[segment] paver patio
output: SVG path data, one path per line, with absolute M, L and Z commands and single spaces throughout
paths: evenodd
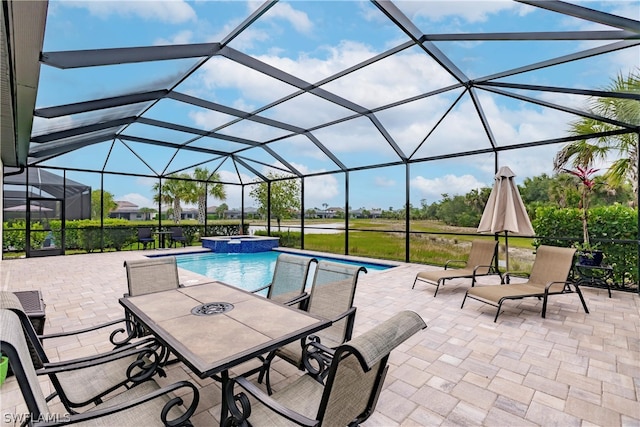
M 469 281 L 461 280 L 446 284 L 434 299 L 432 286 L 412 285 L 416 272 L 429 267 L 413 264 L 405 264 L 389 270 L 369 273 L 359 281 L 354 304 L 358 307 L 354 336 L 402 310 L 415 310 L 429 325 L 393 352 L 390 359 L 391 366 L 375 414 L 366 422 L 366 426 L 478 425 L 495 426 L 562 425 L 640 426 L 640 299 L 637 294 L 616 292 L 608 299 L 606 290 L 582 287 L 591 314 L 584 314 L 576 294 L 559 296 L 550 300 L 546 320 L 540 317 L 541 301 L 530 299 L 505 304 L 497 323 L 492 322 L 496 308 L 469 300 L 461 310 L 460 305 Z M 2 289 L 10 291 L 40 289 L 46 304 L 46 333 L 92 325 L 123 316 L 118 300 L 127 289 L 124 260 L 141 258 L 151 251 L 134 251 L 57 257 L 5 260 L 0 263 Z M 196 426 L 216 425 L 219 412 L 220 390 L 215 380 L 199 380 L 180 364 L 170 366 L 167 381 L 190 379 L 202 387 L 199 410 L 192 420 Z M 62 339 L 46 344 L 51 359 L 77 357 L 108 350 L 106 338 L 93 336 L 83 340 Z M 25 409 L 15 377 L 10 377 L 0 390 L 3 425 L 8 425 L 9 414 L 23 413 Z M 274 364 L 273 382 L 275 389 L 299 373 L 290 365 L 280 362 Z M 180 281 L 187 286 L 209 280 L 180 268 Z M 49 381 L 43 378 L 41 383 L 46 395 L 50 389 Z M 496 280 L 490 277 L 480 280 L 485 284 Z M 65 413 L 59 403 L 52 409 Z M 165 253 L 186 251 L 178 248 Z

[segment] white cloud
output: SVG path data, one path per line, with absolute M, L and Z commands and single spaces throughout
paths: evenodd
M 293 8 L 291 4 L 283 3 L 278 3 L 268 11 L 264 16 L 265 20 L 268 20 L 278 18 L 282 19 L 290 23 L 297 32 L 309 34 L 313 28 L 313 24 L 306 13 Z
M 450 196 L 461 195 L 465 194 L 471 190 L 488 186 L 486 183 L 479 182 L 473 175 L 466 175 L 458 176 L 450 174 L 433 179 L 429 179 L 422 176 L 418 176 L 412 179 L 410 183 L 411 188 L 418 191 L 422 197 L 430 199 L 440 199 L 442 194 L 446 193 Z
M 196 13 L 186 0 L 164 0 L 163 1 L 151 0 L 122 1 L 118 0 L 100 0 L 102 1 L 68 2 L 61 2 L 62 5 L 70 7 L 85 8 L 93 15 L 105 19 L 113 15 L 118 15 L 126 17 L 131 16 L 136 16 L 148 20 L 152 20 L 174 24 L 184 23 L 196 19 Z
M 453 0 L 446 1 L 412 1 L 398 2 L 399 8 L 411 18 L 426 18 L 432 21 L 441 21 L 445 19 L 450 19 L 454 21 L 471 22 L 486 22 L 491 16 L 496 14 L 505 10 L 514 10 L 521 15 L 528 13 L 531 9 L 526 8 L 511 1 L 505 0 L 483 1 Z
M 188 44 L 193 41 L 193 32 L 190 30 L 183 30 L 174 34 L 171 38 L 167 39 L 162 38 L 155 40 L 154 44 L 158 46 L 167 45 L 173 45 Z
M 378 187 L 387 188 L 392 187 L 396 185 L 396 181 L 392 179 L 386 178 L 388 177 L 377 176 L 374 181 L 374 185 Z

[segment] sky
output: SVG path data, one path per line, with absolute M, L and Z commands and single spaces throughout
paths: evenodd
M 318 82 L 409 40 L 374 5 L 363 1 L 302 1 L 280 2 L 228 44 L 231 48 L 312 84 Z M 239 1 L 50 1 L 43 51 L 56 51 L 221 42 L 262 3 Z M 480 90 L 476 101 L 460 90 L 454 90 L 375 112 L 375 117 L 405 155 L 418 159 L 489 148 L 489 141 L 473 104 L 479 101 L 499 147 L 567 136 L 569 125 L 577 116 Z M 64 70 L 42 65 L 36 108 L 176 86 L 178 92 L 251 113 L 296 91 L 291 86 L 218 55 L 201 65 L 198 59 L 187 59 Z M 441 33 L 592 30 L 611 28 L 508 1 L 432 1 L 396 2 L 399 9 L 425 34 Z M 349 168 L 397 161 L 399 157 L 370 119 L 362 117 L 327 127 L 316 126 L 354 114 L 351 110 L 307 93 L 259 112 L 259 116 L 312 130 L 313 136 Z M 366 109 L 376 109 L 451 85 L 455 79 L 419 48 L 414 46 L 359 70 L 326 83 L 322 88 Z M 42 165 L 153 175 L 186 169 L 195 164 L 217 171 L 225 183 L 252 182 L 257 176 L 249 169 L 197 153 L 120 140 L 97 144 L 45 161 Z M 164 98 L 143 114 L 148 119 L 174 121 L 190 127 L 261 142 L 283 138 L 268 145 L 300 172 L 314 174 L 339 170 L 335 163 L 307 138 L 254 122 L 233 123 L 233 116 Z M 510 42 L 433 42 L 466 75 L 474 79 L 612 42 L 578 41 Z M 493 184 L 495 162 L 492 153 L 411 164 L 408 172 L 412 205 L 439 201 L 443 194 L 456 195 Z M 640 66 L 640 49 L 636 47 L 502 79 L 509 82 L 594 89 L 605 88 L 617 74 L 625 75 Z M 399 209 L 404 205 L 407 170 L 403 165 L 349 173 L 349 207 Z M 508 165 L 515 173 L 518 184 L 528 177 L 552 173 L 552 160 L 560 145 L 501 152 L 498 165 Z M 345 205 L 346 180 L 343 173 L 310 177 L 305 180 L 305 208 Z M 104 176 L 104 188 L 120 200 L 126 200 L 144 207 L 153 207 L 152 190 L 156 178 Z M 34 120 L 34 135 L 81 125 L 100 115 L 117 117 L 142 110 L 145 105 L 135 105 L 122 110 Z M 125 129 L 124 134 L 182 143 L 192 140 L 193 134 L 136 123 Z M 634 19 L 640 19 L 639 0 L 573 2 L 582 6 Z M 252 148 L 241 153 L 260 173 L 276 172 L 282 163 L 262 149 Z M 548 92 L 519 92 L 542 101 L 585 109 L 586 97 Z M 243 144 L 216 139 L 213 143 L 205 138 L 191 142 L 194 147 L 211 147 L 224 152 L 247 147 Z M 240 185 L 226 185 L 228 207 L 241 207 Z M 100 189 L 101 179 L 94 174 L 79 172 L 67 176 Z M 186 81 L 177 83 L 178 76 L 193 67 L 197 68 Z M 256 205 L 247 198 L 245 206 Z M 211 206 L 222 202 L 210 199 Z

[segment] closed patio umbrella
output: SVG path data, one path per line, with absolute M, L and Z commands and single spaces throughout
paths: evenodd
M 480 233 L 489 233 L 496 234 L 505 232 L 505 240 L 506 267 L 509 271 L 508 237 L 508 233 L 523 235 L 533 235 L 535 234 L 518 189 L 514 181 L 515 175 L 508 166 L 502 166 L 495 176 L 495 182 L 486 205 L 477 231 Z

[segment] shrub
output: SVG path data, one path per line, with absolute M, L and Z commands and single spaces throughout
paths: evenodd
M 606 263 L 612 265 L 614 269 L 614 280 L 618 283 L 638 283 L 638 256 L 637 247 L 638 225 L 638 210 L 617 204 L 609 206 L 599 206 L 589 210 L 588 221 L 592 244 L 598 243 L 606 258 Z M 578 208 L 560 209 L 547 207 L 537 209 L 535 218 L 532 222 L 537 235 L 542 236 L 533 243 L 537 247 L 542 244 L 564 247 L 570 247 L 573 243 L 582 241 L 582 213 Z M 627 243 L 621 241 L 631 241 Z

